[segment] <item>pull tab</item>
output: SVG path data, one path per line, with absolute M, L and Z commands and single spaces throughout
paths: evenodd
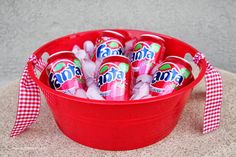
M 219 128 L 220 122 L 220 118 L 221 108 L 223 93 L 223 88 L 222 79 L 220 74 L 207 60 L 207 66 L 205 75 L 206 89 L 206 95 L 204 113 L 203 133 L 204 134 L 214 131 L 218 128 Z M 205 57 L 202 53 L 198 52 L 193 58 L 193 61 L 198 65 L 201 59 L 204 59 Z
M 18 107 L 17 111 L 16 120 L 13 128 L 10 135 L 11 137 L 19 135 L 22 132 L 32 124 L 35 122 L 39 114 L 40 106 L 41 102 L 40 91 L 36 83 L 33 81 L 28 72 L 28 64 L 25 65 L 24 71 L 21 78 L 20 83 L 18 99 Z M 35 66 L 35 68 L 41 72 L 46 66 L 46 64 L 41 58 L 39 59 L 34 55 L 33 55 L 28 58 L 28 62 L 32 62 Z

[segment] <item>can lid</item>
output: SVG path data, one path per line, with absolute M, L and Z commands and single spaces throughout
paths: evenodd
M 184 62 L 188 65 L 191 70 L 192 70 L 192 66 L 191 66 L 190 62 L 183 58 L 178 56 L 170 55 L 172 56 L 167 56 L 166 59 L 172 58 L 176 58 L 183 61 Z
M 109 30 L 105 30 L 105 31 L 102 32 L 105 33 L 109 33 L 114 34 L 125 39 L 124 35 L 123 35 L 120 33 L 116 31 Z
M 48 59 L 52 58 L 54 56 L 64 53 L 69 53 L 73 54 L 73 52 L 71 51 L 60 51 L 55 53 L 54 53 L 49 56 Z
M 111 59 L 115 59 L 112 61 L 118 60 L 123 61 L 127 61 L 125 62 L 130 63 L 130 61 L 128 57 L 121 55 L 110 55 L 112 56 L 108 56 L 102 60 L 104 61 L 102 62 L 106 62 L 110 60 Z
M 161 41 L 165 42 L 165 40 L 163 38 L 156 35 L 150 34 L 143 34 L 139 37 L 150 37 L 161 40 Z

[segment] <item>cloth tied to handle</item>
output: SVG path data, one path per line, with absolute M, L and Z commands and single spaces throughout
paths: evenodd
M 40 106 L 41 103 L 40 90 L 36 83 L 33 80 L 29 74 L 28 68 L 28 64 L 26 64 L 20 82 L 18 100 L 18 105 L 16 118 L 15 123 L 10 135 L 11 137 L 16 136 L 18 135 L 35 122 L 39 114 Z M 38 59 L 35 55 L 31 55 L 28 59 L 28 62 L 32 62 L 35 66 L 36 69 L 41 72 L 46 67 L 46 63 L 40 58 Z
M 207 66 L 205 74 L 205 78 L 206 94 L 204 110 L 204 115 L 203 130 L 203 134 L 205 134 L 213 131 L 220 127 L 220 117 L 222 101 L 223 93 L 223 85 L 221 76 L 219 72 L 207 61 Z M 198 65 L 201 60 L 205 58 L 205 57 L 202 53 L 198 52 L 193 58 L 194 63 Z

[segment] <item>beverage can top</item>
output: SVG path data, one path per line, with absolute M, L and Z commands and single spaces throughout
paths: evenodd
M 115 61 L 122 62 L 129 63 L 130 61 L 128 57 L 120 55 L 115 55 L 117 56 L 109 56 L 103 59 L 103 63 L 108 62 L 117 62 Z
M 192 68 L 190 63 L 185 59 L 181 57 L 172 55 L 173 56 L 167 56 L 165 60 L 168 60 L 171 59 L 169 60 L 174 59 L 180 60 L 183 64 L 184 62 L 184 65 L 188 67 L 191 72 L 192 70 Z
M 125 39 L 124 35 L 123 35 L 120 33 L 116 31 L 108 30 L 106 30 L 102 32 L 104 34 L 109 33 L 107 34 L 112 34 L 123 38 L 124 39 Z
M 48 61 L 49 63 L 51 59 L 52 60 L 53 57 L 63 54 L 69 54 L 73 55 L 75 54 L 71 51 L 59 51 L 57 52 L 52 54 L 48 57 Z
M 58 51 L 58 52 L 51 54 L 48 58 L 48 59 L 60 54 L 67 53 L 74 53 L 71 51 Z
M 156 35 L 150 34 L 143 34 L 139 37 L 143 38 L 141 37 L 148 37 L 160 40 L 163 42 L 165 42 L 165 40 L 161 37 Z

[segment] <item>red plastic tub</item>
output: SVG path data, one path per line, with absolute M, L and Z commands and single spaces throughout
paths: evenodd
M 173 130 L 177 123 L 177 122 L 193 88 L 203 77 L 206 70 L 206 61 L 201 59 L 200 66 L 200 73 L 192 83 L 185 87 L 174 93 L 156 98 L 151 98 L 142 100 L 124 101 L 107 101 L 91 100 L 70 96 L 56 91 L 47 86 L 47 76 L 44 70 L 39 79 L 37 77 L 34 72 L 34 66 L 32 62 L 28 63 L 30 75 L 44 93 L 47 102 L 61 131 L 67 136 L 78 143 L 95 148 L 109 150 L 128 150 L 147 146 L 156 142 L 164 138 Z M 91 40 L 94 42 L 101 30 L 93 30 L 95 31 L 90 31 L 72 34 L 52 41 L 44 45 L 33 53 L 39 58 L 46 52 L 50 54 L 63 50 L 72 50 L 72 47 L 76 44 L 82 47 L 83 42 L 87 40 Z M 185 43 L 174 38 L 164 35 L 156 33 L 138 30 L 115 30 L 118 31 L 126 31 L 130 37 L 135 37 L 141 35 L 139 34 L 148 33 L 158 35 L 165 39 L 166 51 L 166 55 L 175 55 L 183 57 L 188 53 L 194 56 L 197 52 L 197 50 Z

